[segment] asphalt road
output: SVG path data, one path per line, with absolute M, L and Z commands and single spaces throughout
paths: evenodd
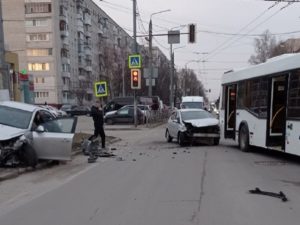
M 175 143 L 167 143 L 164 138 L 164 126 L 152 129 L 148 129 L 121 131 L 108 131 L 109 135 L 118 136 L 124 140 L 111 146 L 117 148 L 116 153 L 121 161 L 114 158 L 99 160 L 92 165 L 81 165 L 82 169 L 68 176 L 65 170 L 65 176 L 60 176 L 61 172 L 51 172 L 51 182 L 45 181 L 36 182 L 40 187 L 35 193 L 28 191 L 30 198 L 18 197 L 5 201 L 10 203 L 8 209 L 1 212 L 5 207 L 4 201 L 0 209 L 0 225 L 86 225 L 91 224 L 102 225 L 187 225 L 191 224 L 212 225 L 299 225 L 300 199 L 300 160 L 275 154 L 261 153 L 257 151 L 253 153 L 244 153 L 230 145 L 211 146 L 201 145 L 181 148 Z M 283 202 L 279 199 L 267 196 L 253 195 L 247 191 L 259 186 L 262 190 L 278 192 L 283 191 L 290 201 Z M 0 189 L 5 187 L 5 184 L 0 184 Z M 81 160 L 83 164 L 87 161 Z

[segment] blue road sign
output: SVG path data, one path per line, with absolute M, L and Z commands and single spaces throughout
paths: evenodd
M 105 81 L 101 81 L 99 82 L 95 82 L 95 96 L 98 97 L 103 97 L 108 95 L 107 84 L 107 82 Z
M 142 65 L 141 59 L 141 55 L 137 54 L 133 55 L 129 55 L 128 64 L 129 62 L 129 67 L 130 69 L 134 69 L 141 68 L 141 63 Z

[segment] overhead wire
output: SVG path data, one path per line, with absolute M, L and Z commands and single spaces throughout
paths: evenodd
M 246 29 L 255 22 L 263 16 L 270 10 L 274 7 L 280 3 L 276 2 L 274 4 L 269 7 L 253 19 L 239 30 L 236 34 L 238 34 L 245 30 Z M 226 44 L 234 39 L 234 37 L 232 37 L 228 39 L 223 42 L 215 48 L 209 53 L 209 56 L 205 57 L 206 60 L 211 54 L 213 54 L 214 53 L 221 48 Z
M 294 3 L 295 2 L 289 2 L 287 5 L 281 8 L 261 22 L 247 32 L 246 34 L 248 34 L 253 31 L 258 27 L 270 20 L 270 19 L 276 15 L 281 11 L 286 8 L 290 5 Z M 222 50 L 226 49 L 236 42 L 242 39 L 243 38 L 245 37 L 243 36 L 242 36 L 237 39 L 233 41 L 235 42 L 230 43 L 221 49 Z M 204 59 L 206 59 L 210 58 L 216 55 L 221 52 L 215 52 L 214 54 L 210 53 L 211 54 Z M 277 1 L 276 3 L 278 3 Z

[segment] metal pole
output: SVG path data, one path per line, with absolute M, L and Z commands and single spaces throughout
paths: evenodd
M 153 62 L 152 46 L 152 19 L 150 19 L 149 26 L 149 83 L 148 96 L 151 97 L 152 95 L 152 78 L 153 68 L 153 64 L 152 60 Z
M 5 88 L 4 76 L 5 71 L 4 52 L 4 43 L 3 26 L 2 9 L 2 1 L 0 0 L 0 89 L 1 89 Z
M 173 86 L 174 70 L 173 55 L 173 48 L 172 50 L 173 45 L 171 43 L 170 46 L 170 54 L 171 66 L 170 70 L 171 68 L 170 75 L 170 101 L 169 99 L 171 109 L 173 109 L 174 105 L 173 104 Z
M 137 39 L 136 22 L 136 0 L 133 0 L 133 29 L 134 45 L 134 53 L 137 53 L 138 51 L 137 43 Z M 134 90 L 134 120 L 134 126 L 137 127 L 137 109 L 136 94 L 136 90 Z

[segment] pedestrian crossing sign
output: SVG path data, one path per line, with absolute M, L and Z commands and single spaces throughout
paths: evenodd
M 132 69 L 137 69 L 141 68 L 141 55 L 137 54 L 133 55 L 129 55 L 128 64 L 129 62 L 129 68 Z
M 104 97 L 108 95 L 107 84 L 107 82 L 105 81 L 101 81 L 99 82 L 95 82 L 94 89 L 95 87 L 95 96 L 98 97 Z

